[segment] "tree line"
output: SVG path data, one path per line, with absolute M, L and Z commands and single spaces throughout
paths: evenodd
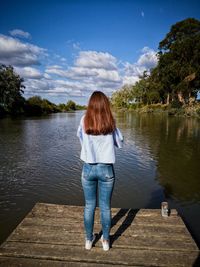
M 170 32 L 166 34 L 165 38 L 159 43 L 157 56 L 158 60 L 157 66 L 149 71 L 150 72 L 145 71 L 138 82 L 133 85 L 125 85 L 120 89 L 112 94 L 111 100 L 114 107 L 121 108 L 133 107 L 142 105 L 159 103 L 169 105 L 176 108 L 195 102 L 197 98 L 197 94 L 200 89 L 200 21 L 193 18 L 188 18 L 171 26 Z
M 14 72 L 14 68 L 12 66 L 8 66 L 1 64 L 0 67 L 0 117 L 7 114 L 16 115 L 22 114 L 27 115 L 39 115 L 52 113 L 57 112 L 73 111 L 86 108 L 83 106 L 77 105 L 74 101 L 70 100 L 65 104 L 61 104 L 57 105 L 44 98 L 42 98 L 39 96 L 33 96 L 27 99 L 24 98 L 23 95 L 25 87 L 23 83 L 25 81 L 19 75 Z

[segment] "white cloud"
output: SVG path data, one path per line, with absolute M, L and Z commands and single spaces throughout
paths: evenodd
M 144 47 L 140 52 L 141 52 L 137 61 L 133 63 L 127 62 L 122 62 L 112 55 L 106 52 L 90 51 L 79 51 L 77 46 L 73 48 L 77 50 L 74 62 L 70 65 L 66 63 L 67 59 L 57 54 L 53 54 L 52 58 L 46 58 L 46 65 L 41 65 L 40 70 L 32 65 L 42 64 L 42 59 L 48 51 L 33 44 L 21 42 L 20 40 L 4 35 L 0 35 L 0 63 L 13 65 L 16 71 L 25 81 L 24 83 L 26 87 L 24 91 L 25 96 L 40 95 L 44 97 L 53 96 L 79 96 L 85 97 L 90 95 L 93 90 L 101 90 L 109 95 L 120 87 L 125 84 L 134 84 L 142 75 L 144 71 L 156 66 L 157 62 L 156 52 L 148 47 Z
M 120 76 L 117 70 L 108 70 L 110 71 L 103 69 L 96 69 L 97 73 L 98 73 L 97 78 L 99 80 L 109 81 L 114 82 L 120 82 L 121 80 Z
M 126 62 L 120 65 L 116 58 L 108 53 L 93 51 L 80 51 L 75 59 L 74 63 L 66 68 L 58 64 L 47 66 L 44 75 L 43 81 L 35 86 L 34 93 L 38 90 L 44 94 L 73 96 L 89 96 L 93 90 L 101 90 L 109 95 L 124 84 L 135 84 L 140 78 L 145 70 L 149 71 L 151 67 L 155 66 L 157 62 L 156 52 L 148 47 L 144 47 L 141 51 L 141 54 L 136 62 L 132 64 L 128 62 Z
M 40 57 L 45 54 L 46 50 L 35 45 L 30 44 L 28 43 L 24 43 L 14 38 L 3 35 L 0 34 L 0 62 L 7 65 L 12 64 L 10 65 L 19 66 L 27 66 L 36 65 L 40 64 Z
M 108 53 L 93 51 L 81 51 L 78 56 L 75 62 L 75 66 L 83 67 L 88 68 L 101 68 L 110 70 L 114 70 L 117 69 L 117 60 L 115 57 Z
M 62 95 L 67 96 L 83 96 L 84 94 L 82 84 L 63 80 L 56 80 L 43 78 L 39 80 L 33 79 L 27 79 L 24 83 L 26 87 L 24 91 L 25 91 L 25 96 L 29 97 L 35 95 L 43 95 L 41 96 L 46 97 L 49 95 L 54 96 L 58 96 Z
M 66 58 L 62 57 L 60 58 L 61 62 L 66 62 L 67 61 Z
M 145 12 L 141 11 L 141 16 L 144 17 L 144 13 Z
M 34 79 L 41 79 L 43 77 L 42 73 L 38 70 L 34 68 L 30 67 L 18 68 L 20 67 L 15 67 L 16 72 L 23 78 Z
M 45 79 L 52 79 L 50 75 L 46 73 L 43 74 L 45 75 L 43 75 Z
M 93 68 L 95 69 L 90 68 L 86 68 L 75 66 L 77 67 L 72 67 L 68 70 L 67 74 L 66 74 L 68 78 L 75 79 L 76 81 L 76 79 L 80 80 L 78 79 L 88 78 L 96 77 L 98 74 L 97 69 Z
M 139 76 L 126 76 L 126 74 L 123 78 L 123 84 L 135 84 L 138 80 L 139 82 Z
M 124 65 L 125 67 L 125 71 L 126 75 L 131 76 L 136 76 L 138 77 L 142 75 L 144 70 L 147 69 L 143 66 L 138 64 L 139 63 L 134 63 L 132 64 L 128 62 L 127 61 Z
M 86 52 L 88 51 L 81 51 L 74 62 L 74 66 L 64 69 L 60 66 L 50 66 L 46 69 L 46 73 L 54 74 L 60 77 L 67 78 L 73 80 L 81 80 L 84 85 L 88 80 L 96 85 L 97 82 L 99 81 L 119 83 L 121 80 L 119 73 L 117 69 L 117 61 L 114 57 L 107 53 L 98 52 L 94 51 Z M 94 63 L 94 58 L 98 59 L 98 61 Z M 113 61 L 109 61 L 110 58 Z
M 124 63 L 124 72 L 125 74 L 123 78 L 123 84 L 135 84 L 135 82 L 139 80 L 145 70 L 148 72 L 149 72 L 151 68 L 154 68 L 157 64 L 158 60 L 156 55 L 156 51 L 153 50 L 146 46 L 141 51 L 142 54 L 140 56 L 136 63 L 131 64 L 128 62 Z
M 53 74 L 57 75 L 64 78 L 65 77 L 67 77 L 67 72 L 64 70 L 63 70 L 61 66 L 57 67 L 47 67 L 47 69 L 45 71 L 46 73 Z
M 63 67 L 59 65 L 49 65 L 48 64 L 47 69 L 62 69 Z
M 9 31 L 10 35 L 18 37 L 27 38 L 27 39 L 31 38 L 31 37 L 30 33 L 24 31 L 19 29 L 15 29 L 11 31 Z
M 82 49 L 80 47 L 80 43 L 78 42 L 76 42 L 72 44 L 73 49 L 78 50 Z
M 117 59 L 111 55 L 107 53 L 92 51 L 81 51 L 76 58 L 74 64 L 65 69 L 63 67 L 55 65 L 53 66 L 48 66 L 45 72 L 49 74 L 53 74 L 64 79 L 70 79 L 75 85 L 78 81 L 82 86 L 82 90 L 87 90 L 89 91 L 98 89 L 103 88 L 107 90 L 110 88 L 113 90 L 113 88 L 118 88 L 122 82 L 119 71 L 117 68 Z
M 144 47 L 142 50 L 143 53 L 140 57 L 137 62 L 140 66 L 143 66 L 148 69 L 155 67 L 158 61 L 158 59 L 155 51 L 154 50 L 147 47 Z

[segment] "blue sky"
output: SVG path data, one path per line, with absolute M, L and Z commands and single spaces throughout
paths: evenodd
M 138 1 L 118 0 L 96 1 L 79 0 L 20 1 L 9 0 L 1 2 L 0 21 L 0 63 L 11 64 L 15 67 L 15 71 L 24 77 L 26 87 L 24 97 L 29 97 L 33 95 L 39 95 L 56 103 L 66 103 L 69 98 L 81 104 L 87 103 L 88 97 L 93 90 L 101 90 L 110 95 L 124 84 L 131 84 L 137 81 L 142 72 L 156 65 L 156 53 L 159 43 L 165 36 L 170 29 L 171 25 L 188 17 L 200 19 L 200 4 L 196 1 Z

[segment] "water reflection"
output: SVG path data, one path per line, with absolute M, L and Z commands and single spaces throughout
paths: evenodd
M 187 118 L 169 117 L 165 115 L 134 115 L 131 113 L 121 113 L 117 115 L 118 122 L 128 137 L 127 143 L 128 142 L 130 146 L 135 145 L 139 151 L 138 156 L 145 166 L 149 165 L 152 158 L 156 163 L 156 175 L 155 177 L 164 189 L 164 193 L 167 198 L 171 197 L 175 198 L 179 201 L 184 201 L 193 202 L 200 201 L 200 184 L 199 180 L 200 174 L 199 166 L 200 154 L 200 124 L 199 120 L 192 118 Z

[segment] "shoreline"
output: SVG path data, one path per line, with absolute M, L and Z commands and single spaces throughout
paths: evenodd
M 133 111 L 140 114 L 154 114 L 165 113 L 170 116 L 176 116 L 191 117 L 200 118 L 200 103 L 195 103 L 197 104 L 190 105 L 188 104 L 181 107 L 171 107 L 170 105 L 162 104 L 147 104 L 149 105 L 134 104 L 134 107 L 133 105 L 128 107 L 118 108 L 113 107 L 113 110 L 116 111 Z

